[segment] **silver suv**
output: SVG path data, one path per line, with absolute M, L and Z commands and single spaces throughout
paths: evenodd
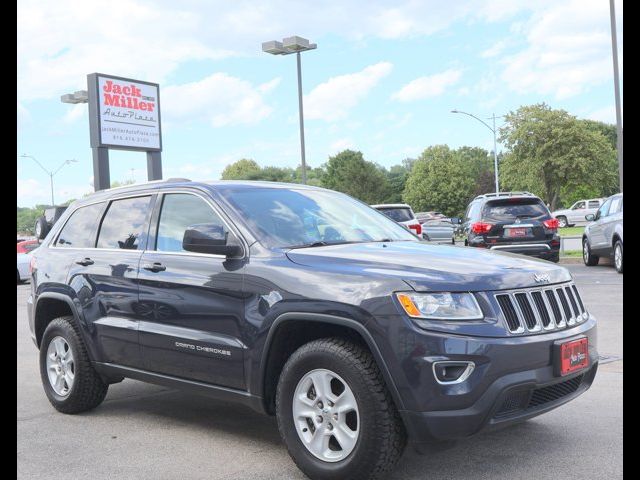
M 613 256 L 613 262 L 617 271 L 623 273 L 623 194 L 619 193 L 612 196 L 605 200 L 605 201 L 595 214 L 587 214 L 584 219 L 590 222 L 586 227 L 583 236 L 583 258 L 585 265 L 590 266 L 597 265 L 601 256 Z
M 570 208 L 559 210 L 552 212 L 552 216 L 558 220 L 560 228 L 577 225 L 583 225 L 587 223 L 584 216 L 591 214 L 595 214 L 604 201 L 602 198 L 597 198 L 593 199 L 583 200 L 576 201 Z

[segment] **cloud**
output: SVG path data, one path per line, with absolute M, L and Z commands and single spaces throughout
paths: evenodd
M 447 88 L 458 82 L 462 73 L 460 69 L 449 69 L 443 72 L 429 76 L 420 77 L 410 82 L 404 86 L 398 91 L 392 94 L 392 99 L 404 102 L 409 102 L 437 96 L 443 94 Z
M 393 65 L 388 62 L 380 62 L 369 66 L 358 72 L 329 78 L 326 82 L 322 83 L 316 87 L 304 98 L 305 112 L 305 118 L 332 121 L 338 120 L 347 116 L 349 110 L 357 105 L 379 82 L 383 78 L 391 72 Z
M 568 98 L 585 92 L 591 87 L 611 80 L 612 76 L 610 27 L 608 2 L 597 0 L 569 0 L 536 12 L 525 26 L 523 32 L 526 37 L 527 45 L 521 52 L 505 57 L 502 61 L 504 68 L 502 78 L 511 90 L 523 94 L 535 93 L 545 95 L 553 95 L 558 99 Z
M 204 119 L 216 128 L 230 125 L 255 124 L 270 114 L 272 110 L 264 101 L 262 94 L 273 88 L 279 83 L 279 79 L 274 79 L 256 88 L 248 81 L 222 73 L 215 73 L 201 80 L 181 85 L 169 85 L 162 90 L 163 118 L 170 122 L 181 120 L 193 120 Z
M 269 93 L 275 89 L 281 82 L 282 78 L 281 77 L 277 77 L 273 79 L 258 86 L 257 90 L 261 93 L 264 94 Z
M 19 131 L 21 129 L 30 122 L 31 118 L 30 112 L 28 110 L 21 102 L 17 102 L 17 127 Z
M 501 54 L 508 44 L 506 38 L 495 43 L 490 47 L 482 52 L 480 55 L 483 58 L 491 58 Z
M 34 195 L 34 192 L 42 192 L 43 185 L 37 180 L 32 178 L 23 179 L 17 178 L 17 200 L 19 204 L 27 202 L 33 198 L 41 198 L 38 194 Z M 46 194 L 41 197 L 43 198 L 47 198 Z
M 76 104 L 69 108 L 63 117 L 63 122 L 69 124 L 73 123 L 82 118 L 87 114 L 88 116 L 88 109 L 86 104 Z
M 603 107 L 592 111 L 586 115 L 585 114 L 585 118 L 612 124 L 616 124 L 616 112 L 615 105 L 611 105 L 609 106 Z
M 330 148 L 329 150 L 333 153 L 337 153 L 346 149 L 351 149 L 354 145 L 352 140 L 348 138 L 341 138 L 331 143 Z

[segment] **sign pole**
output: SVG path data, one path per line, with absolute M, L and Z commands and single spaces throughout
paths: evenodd
M 111 188 L 110 181 L 109 158 L 109 153 L 108 148 L 102 147 L 92 147 L 94 182 L 94 190 L 97 191 Z
M 155 151 L 147 151 L 147 172 L 148 180 L 162 180 L 162 173 L 161 152 Z

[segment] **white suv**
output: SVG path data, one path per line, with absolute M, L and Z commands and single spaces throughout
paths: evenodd
M 370 206 L 380 211 L 393 220 L 405 226 L 422 239 L 422 227 L 410 206 L 406 204 L 379 204 Z
M 594 198 L 596 199 L 580 200 L 576 202 L 568 209 L 557 210 L 552 212 L 552 216 L 558 220 L 560 228 L 577 225 L 586 225 L 585 215 L 595 214 L 605 200 L 601 198 Z

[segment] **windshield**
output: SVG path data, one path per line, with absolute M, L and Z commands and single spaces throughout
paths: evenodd
M 535 199 L 505 199 L 488 202 L 484 209 L 482 219 L 497 222 L 512 221 L 518 219 L 537 219 L 549 216 L 548 210 L 542 201 Z
M 384 208 L 376 208 L 380 211 L 393 220 L 397 222 L 403 222 L 413 220 L 413 216 L 410 209 L 405 207 L 388 207 Z
M 237 210 L 257 238 L 267 246 L 280 248 L 306 246 L 317 243 L 322 244 L 353 243 L 375 241 L 419 241 L 414 235 L 375 210 L 346 195 L 336 192 L 319 190 L 268 188 L 230 188 L 220 190 L 221 195 Z

